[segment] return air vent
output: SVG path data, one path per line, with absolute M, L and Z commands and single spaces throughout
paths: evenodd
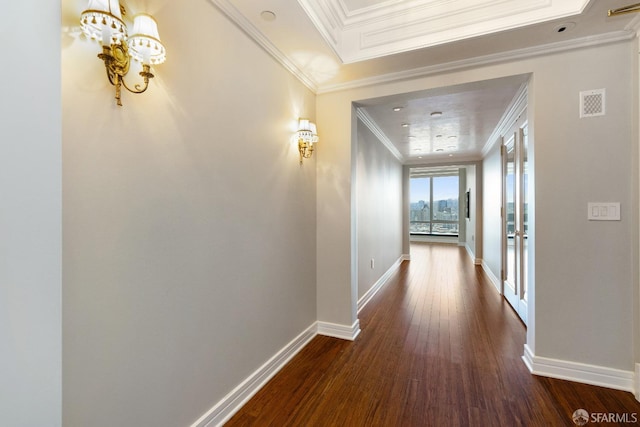
M 597 90 L 592 90 L 580 92 L 580 118 L 592 117 L 605 115 L 605 89 L 599 89 Z

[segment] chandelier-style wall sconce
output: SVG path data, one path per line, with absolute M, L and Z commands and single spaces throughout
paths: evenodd
M 307 119 L 299 119 L 297 134 L 300 157 L 300 164 L 302 164 L 304 158 L 310 158 L 314 150 L 314 146 L 318 141 L 317 129 L 315 123 L 311 122 Z
M 142 93 L 148 88 L 149 80 L 154 77 L 151 71 L 151 66 L 163 63 L 166 58 L 166 51 L 160 39 L 155 19 L 147 14 L 139 14 L 134 16 L 133 20 L 132 35 L 128 35 L 128 29 L 122 18 L 126 13 L 117 0 L 89 0 L 87 9 L 81 13 L 81 28 L 88 38 L 102 42 L 102 52 L 97 56 L 104 61 L 107 76 L 111 84 L 115 86 L 117 105 L 122 106 L 121 99 L 121 88 L 123 87 L 131 93 Z M 126 84 L 124 78 L 128 74 L 131 58 L 142 63 L 142 70 L 139 74 L 143 79 L 143 84 L 136 84 L 132 87 Z

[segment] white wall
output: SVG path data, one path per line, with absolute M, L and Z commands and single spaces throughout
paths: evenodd
M 59 5 L 55 2 L 25 1 L 3 4 L 5 21 L 0 29 L 0 35 L 5 51 L 0 77 L 3 82 L 3 101 L 0 106 L 0 198 L 0 351 L 0 425 L 14 427 L 61 426 L 61 179 L 60 68 Z
M 502 203 L 502 180 L 500 146 L 499 141 L 486 156 L 483 160 L 482 171 L 482 178 L 483 182 L 482 193 L 483 200 L 482 209 L 482 232 L 483 262 L 486 267 L 492 272 L 495 277 L 500 278 L 502 249 L 501 248 L 502 222 L 500 214 L 500 210 Z
M 466 192 L 467 188 L 467 176 L 466 167 L 461 167 L 458 169 L 459 183 L 458 199 L 459 203 L 459 221 L 458 244 L 460 246 L 466 246 L 467 230 L 467 223 L 465 215 Z
M 358 119 L 357 132 L 357 209 L 358 263 L 358 299 L 362 298 L 366 293 L 402 255 L 402 240 L 403 214 L 402 195 L 403 191 L 402 174 L 402 165 L 362 122 Z M 370 266 L 373 258 L 374 266 Z
M 64 424 L 69 427 L 130 426 L 189 426 L 299 334 L 316 321 L 316 155 L 299 166 L 297 148 L 291 138 L 298 116 L 315 117 L 315 96 L 208 2 L 168 2 L 155 13 L 169 54 L 166 64 L 156 67 L 157 77 L 143 96 L 123 92 L 123 107 L 117 107 L 94 46 L 82 40 L 69 40 L 62 52 L 63 118 L 64 249 L 63 360 Z M 324 142 L 321 127 L 319 153 Z M 70 0 L 62 5 L 76 7 Z
M 320 96 L 316 103 L 318 129 L 322 130 L 322 149 L 318 148 L 317 157 L 317 284 L 318 320 L 347 327 L 353 325 L 357 319 L 357 270 L 351 268 L 355 265 L 355 226 L 352 215 L 355 210 L 355 155 L 351 141 L 356 137 L 356 120 L 351 99 L 345 102 L 324 104 Z
M 465 167 L 466 173 L 466 186 L 463 192 L 463 200 L 466 200 L 466 192 L 470 191 L 469 210 L 470 215 L 467 220 L 463 211 L 461 215 L 464 219 L 466 226 L 465 230 L 466 234 L 464 239 L 467 250 L 474 260 L 478 258 L 477 255 L 476 244 L 478 236 L 475 235 L 477 234 L 476 225 L 480 223 L 477 221 L 479 206 L 477 203 L 478 195 L 478 188 L 476 184 L 476 165 L 470 165 Z
M 533 81 L 528 96 L 535 129 L 530 129 L 534 138 L 535 208 L 535 260 L 534 271 L 536 290 L 535 305 L 530 304 L 536 312 L 535 336 L 528 340 L 537 356 L 633 371 L 633 297 L 637 279 L 633 274 L 633 266 L 637 259 L 637 217 L 636 206 L 637 182 L 632 179 L 638 168 L 634 148 L 638 138 L 634 135 L 635 108 L 634 97 L 635 40 L 512 61 L 419 78 L 322 94 L 318 96 L 318 117 L 336 117 L 335 111 L 343 111 L 355 100 L 533 72 Z M 607 116 L 588 120 L 578 119 L 578 91 L 607 88 Z M 586 208 L 588 201 L 620 201 L 623 221 L 596 223 L 586 221 Z M 347 151 L 344 146 L 350 144 L 350 123 L 338 120 L 322 123 L 332 127 L 331 149 Z M 329 222 L 318 222 L 318 234 L 327 236 L 324 246 L 330 247 L 334 236 L 329 234 Z M 492 222 L 491 197 L 482 200 L 484 223 Z M 332 176 L 348 176 L 349 162 L 332 165 Z M 483 166 L 490 168 L 481 175 L 487 179 L 491 173 L 491 163 L 499 162 L 497 153 L 491 153 Z M 344 222 L 351 212 L 336 205 L 332 215 Z M 494 256 L 485 242 L 492 239 L 485 235 L 482 258 L 486 260 Z M 319 176 L 319 187 L 329 184 L 328 176 Z M 318 267 L 329 270 L 333 265 L 326 263 Z M 348 190 L 349 186 L 344 183 L 341 188 Z M 345 274 L 339 265 L 336 271 Z
M 403 165 L 403 172 L 402 180 L 403 184 L 403 194 L 402 198 L 403 210 L 403 227 L 402 234 L 403 238 L 402 247 L 402 254 L 405 259 L 410 259 L 410 247 L 411 243 L 410 224 L 410 182 L 411 166 L 407 165 Z

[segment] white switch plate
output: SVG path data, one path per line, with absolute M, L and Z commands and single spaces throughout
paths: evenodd
M 600 202 L 588 202 L 588 220 L 601 221 L 620 221 L 620 203 Z

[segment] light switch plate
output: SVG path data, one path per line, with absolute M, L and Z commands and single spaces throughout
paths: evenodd
M 620 221 L 620 203 L 602 202 L 588 202 L 588 220 L 599 221 Z

